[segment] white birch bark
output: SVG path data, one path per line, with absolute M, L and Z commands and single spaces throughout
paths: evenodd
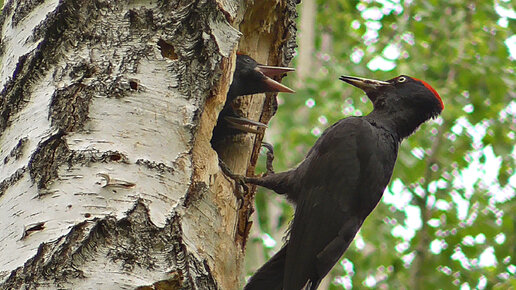
M 248 218 L 252 210 L 252 194 L 245 197 L 242 206 L 233 193 L 233 183 L 219 171 L 217 154 L 210 146 L 211 132 L 230 84 L 236 48 L 266 63 L 284 64 L 291 60 L 295 30 L 295 1 L 273 0 L 258 3 L 226 0 L 144 1 L 13 0 L 6 3 L 0 21 L 0 217 L 0 288 L 126 289 L 147 286 L 163 289 L 236 289 L 242 282 L 243 249 L 248 232 Z M 224 153 L 236 171 L 253 171 L 261 136 L 251 142 L 231 139 Z M 264 97 L 253 99 L 249 110 L 260 117 Z M 245 21 L 251 11 L 260 11 L 260 19 Z M 266 24 L 260 29 L 243 32 L 257 23 Z M 232 151 L 235 146 L 247 149 L 238 152 Z

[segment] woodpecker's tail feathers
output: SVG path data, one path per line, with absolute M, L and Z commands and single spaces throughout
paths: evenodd
M 244 288 L 244 290 L 281 290 L 283 287 L 284 270 L 286 254 L 286 245 L 278 252 L 266 263 L 259 269 L 256 272 L 249 280 L 247 284 Z

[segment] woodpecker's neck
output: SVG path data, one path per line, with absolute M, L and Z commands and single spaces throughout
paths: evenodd
M 424 122 L 430 118 L 428 115 L 417 112 L 411 108 L 406 109 L 400 108 L 389 110 L 385 108 L 378 109 L 376 108 L 369 114 L 365 118 L 374 125 L 389 131 L 400 141 L 409 136 Z

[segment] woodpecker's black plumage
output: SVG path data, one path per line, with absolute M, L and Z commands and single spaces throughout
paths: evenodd
M 353 77 L 341 77 L 340 79 L 365 91 L 375 108 L 368 116 L 344 118 L 326 130 L 309 151 L 304 161 L 295 169 L 259 178 L 246 177 L 246 182 L 264 186 L 288 197 L 296 206 L 295 214 L 291 226 L 289 238 L 283 248 L 255 273 L 244 289 L 272 289 L 297 290 L 305 288 L 316 289 L 321 281 L 345 252 L 366 218 L 377 205 L 391 177 L 395 163 L 400 142 L 411 134 L 425 121 L 440 114 L 444 106 L 437 92 L 426 83 L 420 80 L 406 76 L 400 76 L 384 82 Z
M 219 115 L 216 127 L 214 129 L 212 143 L 213 144 L 229 135 L 245 132 L 257 133 L 257 131 L 245 125 L 263 127 L 267 127 L 264 124 L 241 117 L 233 109 L 233 101 L 239 96 L 268 92 L 284 92 L 293 93 L 293 90 L 272 79 L 271 77 L 295 70 L 293 68 L 268 66 L 259 64 L 253 59 L 247 55 L 237 54 L 235 69 L 232 82 L 228 91 L 226 101 L 222 110 Z

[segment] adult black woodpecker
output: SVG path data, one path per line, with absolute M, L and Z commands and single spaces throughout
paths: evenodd
M 257 133 L 258 131 L 248 126 L 266 127 L 265 124 L 247 119 L 240 116 L 233 110 L 233 102 L 238 96 L 249 95 L 268 92 L 280 92 L 293 93 L 294 91 L 286 86 L 272 79 L 272 77 L 295 70 L 293 68 L 269 66 L 259 64 L 249 56 L 237 53 L 235 70 L 233 75 L 233 79 L 228 92 L 226 101 L 222 110 L 219 115 L 216 127 L 213 132 L 212 145 L 223 139 L 227 136 L 244 132 Z
M 403 75 L 386 81 L 380 81 L 342 75 L 340 79 L 364 91 L 375 107 L 372 112 L 366 116 L 345 118 L 326 129 L 310 150 L 303 162 L 294 169 L 285 172 L 268 174 L 264 177 L 244 177 L 245 182 L 267 187 L 280 194 L 285 194 L 296 206 L 288 240 L 280 251 L 258 270 L 250 279 L 244 289 L 281 289 L 286 290 L 315 289 L 347 249 L 366 218 L 377 205 L 391 177 L 401 141 L 413 133 L 422 123 L 440 114 L 444 107 L 441 98 L 433 88 L 422 80 Z

